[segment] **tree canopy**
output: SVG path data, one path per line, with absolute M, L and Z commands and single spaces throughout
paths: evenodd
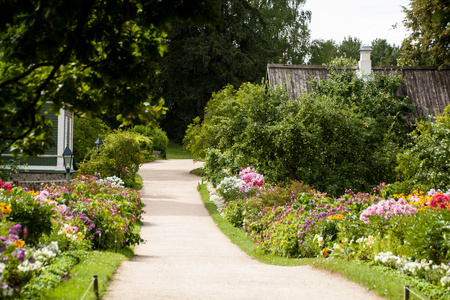
M 212 93 L 221 89 L 228 84 L 238 87 L 244 82 L 260 82 L 265 75 L 266 69 L 268 63 L 304 63 L 309 39 L 309 33 L 307 26 L 310 16 L 309 12 L 300 10 L 305 0 L 285 1 L 264 0 L 252 1 L 233 0 L 229 1 L 220 0 L 220 13 L 222 22 L 213 28 L 193 26 L 186 24 L 174 24 L 174 30 L 169 36 L 167 40 L 169 50 L 161 62 L 160 92 L 169 110 L 162 124 L 171 139 L 181 141 L 187 127 L 195 117 L 203 115 L 203 110 Z
M 401 54 L 400 51 L 400 47 L 395 45 L 391 45 L 384 39 L 374 39 L 371 46 L 373 50 L 371 54 L 372 66 L 397 66 L 398 64 L 397 60 L 399 59 Z
M 320 39 L 312 41 L 310 47 L 310 58 L 308 64 L 313 65 L 319 65 L 328 64 L 337 57 L 344 57 L 359 61 L 359 50 L 362 44 L 360 39 L 348 36 L 339 44 L 332 40 L 325 40 Z M 371 54 L 372 66 L 397 66 L 397 59 L 400 58 L 400 48 L 395 45 L 391 45 L 384 39 L 376 39 L 372 41 L 371 47 L 373 50 Z
M 404 41 L 402 47 L 402 52 L 403 56 L 401 62 L 405 65 L 433 65 L 442 67 L 446 65 L 450 65 L 450 0 L 411 0 L 408 8 L 404 6 L 404 12 L 407 14 L 404 22 L 406 28 L 412 32 Z
M 187 21 L 199 26 L 212 23 L 219 18 L 214 0 L 208 1 L 187 0 L 183 1 L 77 0 L 56 0 L 26 1 L 4 0 L 0 4 L 0 78 L 0 155 L 9 150 L 17 155 L 34 155 L 43 152 L 50 144 L 51 123 L 46 119 L 43 104 L 50 103 L 50 112 L 58 113 L 62 108 L 90 115 L 115 114 L 121 122 L 128 123 L 138 120 L 152 121 L 163 113 L 162 103 L 151 99 L 150 93 L 154 87 L 159 58 L 166 49 L 164 42 L 172 21 Z

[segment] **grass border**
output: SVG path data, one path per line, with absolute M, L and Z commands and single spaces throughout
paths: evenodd
M 263 263 L 272 265 L 289 266 L 310 265 L 319 269 L 326 270 L 332 273 L 337 273 L 358 284 L 374 292 L 379 296 L 388 299 L 404 299 L 404 291 L 405 281 L 397 274 L 393 271 L 388 272 L 384 269 L 371 267 L 366 263 L 358 261 L 349 261 L 338 259 L 306 258 L 301 258 L 297 259 L 280 257 L 270 254 L 265 254 L 255 250 L 256 246 L 249 236 L 248 238 L 245 232 L 233 226 L 221 216 L 214 203 L 209 200 L 209 194 L 204 183 L 198 186 L 204 205 L 209 212 L 213 220 L 221 231 L 230 238 L 230 240 L 248 255 Z
M 70 279 L 63 282 L 54 289 L 45 293 L 45 298 L 48 299 L 82 299 L 81 298 L 93 280 L 94 275 L 98 275 L 98 285 L 100 298 L 103 297 L 113 276 L 122 262 L 131 259 L 134 255 L 134 246 L 130 246 L 122 249 L 117 252 L 105 251 L 89 251 L 86 259 L 73 267 L 70 271 Z M 93 289 L 91 286 L 84 300 L 96 299 Z M 134 232 L 139 233 L 142 225 L 143 224 L 139 221 L 135 223 Z

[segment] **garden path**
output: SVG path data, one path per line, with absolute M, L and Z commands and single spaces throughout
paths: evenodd
M 248 256 L 229 240 L 216 226 L 203 204 L 196 188 L 200 178 L 188 172 L 200 166 L 200 162 L 195 163 L 191 160 L 159 160 L 142 166 L 139 172 L 143 179 L 142 199 L 146 205 L 141 236 L 147 242 L 135 247 L 135 256 L 130 260 L 122 263 L 107 290 L 103 300 L 128 299 L 258 299 L 371 299 L 381 299 L 362 287 L 339 276 L 307 266 L 286 267 L 262 264 Z

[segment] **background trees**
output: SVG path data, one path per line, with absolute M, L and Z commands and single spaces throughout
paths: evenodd
M 220 13 L 222 22 L 213 28 L 193 26 L 186 24 L 173 24 L 174 31 L 167 37 L 168 54 L 161 60 L 160 94 L 165 100 L 169 110 L 162 124 L 163 128 L 173 140 L 181 141 L 183 137 L 188 124 L 197 116 L 202 116 L 204 107 L 214 91 L 218 91 L 228 84 L 238 87 L 243 81 L 258 82 L 265 76 L 267 63 L 282 63 L 283 61 L 301 64 L 305 62 L 309 37 L 307 26 L 310 17 L 310 13 L 301 10 L 305 0 L 285 1 L 262 0 L 256 1 L 220 0 Z
M 313 65 L 317 65 L 328 64 L 337 57 L 346 57 L 359 61 L 359 50 L 362 45 L 361 40 L 348 36 L 339 44 L 332 40 L 314 40 L 312 41 L 309 49 L 310 57 L 308 64 Z M 399 46 L 391 45 L 384 39 L 376 39 L 371 42 L 371 47 L 373 50 L 371 54 L 372 66 L 397 66 L 397 59 L 400 58 L 400 50 Z
M 405 25 L 411 32 L 410 36 L 405 39 L 402 46 L 402 63 L 408 65 L 434 65 L 439 66 L 450 65 L 450 0 L 410 0 L 410 8 L 403 8 L 406 14 Z
M 312 40 L 310 47 L 310 54 L 311 56 L 308 63 L 311 65 L 322 65 L 331 62 L 334 58 L 338 57 L 338 45 L 333 40 L 329 40 L 325 41 L 320 39 L 318 40 Z
M 62 108 L 90 115 L 115 115 L 120 122 L 128 123 L 137 120 L 153 121 L 163 113 L 162 104 L 151 99 L 150 93 L 154 86 L 159 57 L 165 50 L 163 40 L 167 35 L 169 24 L 173 20 L 193 22 L 198 25 L 208 23 L 219 18 L 213 1 L 201 1 L 187 0 L 180 3 L 176 1 L 101 1 L 85 0 L 21 1 L 8 0 L 0 2 L 0 117 L 0 155 L 10 148 L 14 154 L 33 155 L 41 152 L 50 145 L 49 135 L 51 126 L 42 109 L 44 103 L 51 102 L 50 112 L 57 112 Z
M 395 45 L 391 45 L 384 39 L 374 39 L 371 46 L 373 50 L 371 54 L 372 66 L 397 66 L 398 64 L 397 60 L 399 59 L 401 54 L 400 47 Z

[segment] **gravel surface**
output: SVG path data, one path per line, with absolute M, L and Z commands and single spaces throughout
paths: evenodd
M 201 163 L 195 163 L 191 160 L 159 160 L 142 166 L 139 172 L 144 182 L 142 198 L 146 205 L 141 236 L 147 241 L 135 248 L 135 255 L 131 260 L 121 263 L 103 299 L 260 299 L 382 299 L 358 285 L 340 276 L 306 266 L 287 267 L 267 265 L 254 260 L 243 252 L 220 231 L 210 217 L 196 188 L 200 181 L 200 177 L 189 174 L 190 170 L 201 166 Z

